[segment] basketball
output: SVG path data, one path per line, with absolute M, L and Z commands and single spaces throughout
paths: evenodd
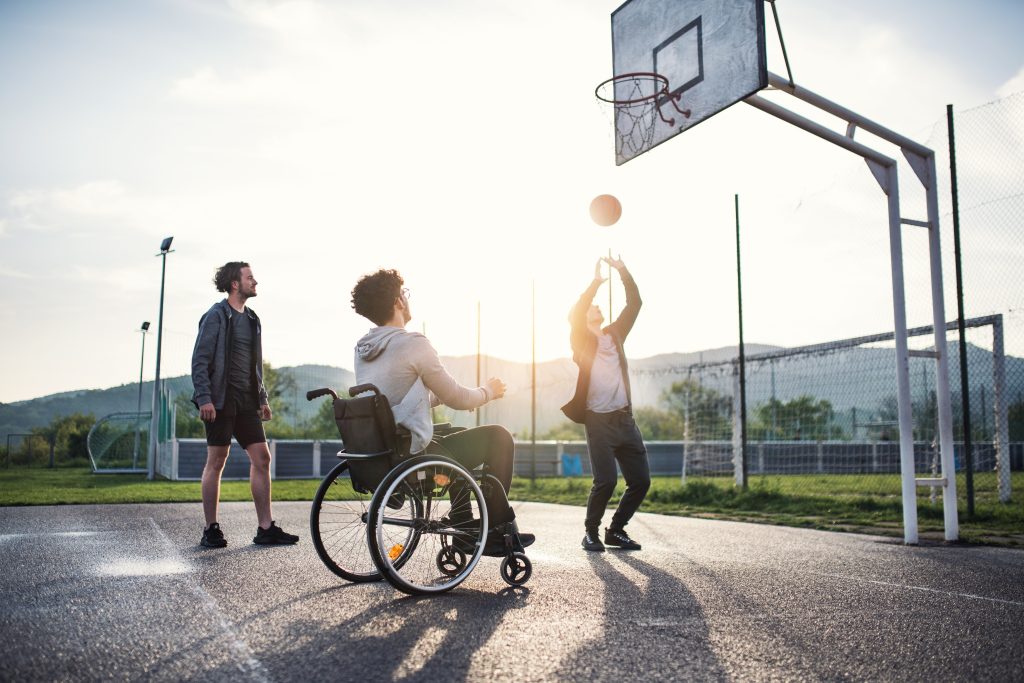
M 622 210 L 621 205 L 618 199 L 612 195 L 607 194 L 603 194 L 594 198 L 590 205 L 590 214 L 593 221 L 600 226 L 611 226 L 619 220 Z

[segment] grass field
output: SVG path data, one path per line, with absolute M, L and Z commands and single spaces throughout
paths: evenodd
M 725 519 L 832 530 L 902 536 L 902 509 L 898 475 L 790 475 L 752 478 L 747 491 L 736 489 L 729 478 L 693 478 L 683 487 L 677 477 L 655 477 L 642 511 L 666 514 Z M 96 475 L 86 468 L 0 470 L 0 505 L 32 505 L 195 502 L 201 501 L 199 482 L 146 481 L 144 475 Z M 998 503 L 994 472 L 975 475 L 976 501 L 974 518 L 967 519 L 963 476 L 959 475 L 961 537 L 966 541 L 1024 547 L 1024 472 L 1012 473 L 1013 500 L 1007 504 Z M 533 486 L 527 479 L 514 480 L 511 499 L 584 506 L 591 486 L 587 478 L 539 478 Z M 919 525 L 922 539 L 941 539 L 943 519 L 941 497 L 934 503 L 929 502 L 927 489 L 921 489 L 918 501 Z M 319 480 L 281 480 L 273 482 L 273 498 L 278 501 L 312 500 Z M 225 481 L 222 485 L 222 501 L 251 501 L 247 481 Z M 612 505 L 625 488 L 620 480 Z

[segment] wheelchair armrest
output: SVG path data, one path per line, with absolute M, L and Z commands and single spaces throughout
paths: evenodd
M 434 436 L 445 436 L 466 430 L 465 427 L 454 426 L 450 423 L 438 423 L 433 425 Z
M 389 450 L 373 453 L 359 453 L 349 452 L 343 449 L 337 453 L 337 457 L 349 460 L 367 460 L 393 454 L 394 451 Z

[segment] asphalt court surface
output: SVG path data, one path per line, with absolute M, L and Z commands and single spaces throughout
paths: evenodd
M 448 595 L 408 598 L 385 583 L 354 585 L 341 581 L 322 566 L 308 538 L 308 503 L 276 503 L 275 514 L 282 527 L 303 537 L 296 547 L 254 546 L 255 516 L 251 503 L 223 504 L 220 518 L 230 546 L 213 550 L 198 546 L 202 523 L 200 504 L 0 508 L 0 643 L 0 680 L 236 680 L 443 681 L 816 680 L 1024 680 L 1024 552 L 997 548 L 950 546 L 905 547 L 889 539 L 779 527 L 639 514 L 628 529 L 645 547 L 638 552 L 587 553 L 581 550 L 582 508 L 517 502 L 520 527 L 539 536 L 528 552 L 535 568 L 527 586 L 511 590 L 500 579 L 497 559 L 484 558 L 467 581 Z

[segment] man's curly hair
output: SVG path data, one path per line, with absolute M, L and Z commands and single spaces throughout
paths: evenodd
M 404 281 L 398 271 L 393 269 L 381 269 L 376 272 L 362 277 L 356 284 L 352 291 L 352 307 L 358 314 L 367 318 L 379 326 L 385 324 L 393 315 L 395 300 L 400 297 Z
M 240 283 L 242 278 L 241 273 L 242 268 L 250 267 L 250 263 L 238 261 L 239 262 L 228 262 L 216 271 L 213 281 L 218 291 L 227 293 L 231 293 L 231 283 L 236 281 Z

